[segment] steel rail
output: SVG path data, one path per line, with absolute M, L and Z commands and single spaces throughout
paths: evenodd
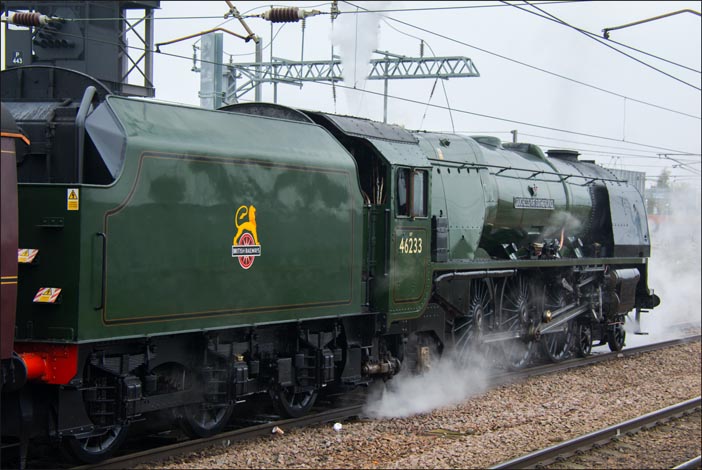
M 673 470 L 680 469 L 694 469 L 699 468 L 702 463 L 702 455 L 689 460 L 674 467 L 673 466 Z
M 491 384 L 496 385 L 502 385 L 514 382 L 530 377 L 554 373 L 576 368 L 584 367 L 611 360 L 623 357 L 628 357 L 647 352 L 650 352 L 692 342 L 697 342 L 702 339 L 702 335 L 694 335 L 687 337 L 674 339 L 626 349 L 616 352 L 611 352 L 596 354 L 583 358 L 570 359 L 557 363 L 548 364 L 531 367 L 527 369 L 497 375 L 492 378 Z
M 211 437 L 184 441 L 160 447 L 113 458 L 96 464 L 73 467 L 72 470 L 103 469 L 119 469 L 132 468 L 139 463 L 154 462 L 185 453 L 190 453 L 210 447 L 218 446 L 225 448 L 229 446 L 234 442 L 265 435 L 271 435 L 274 428 L 289 429 L 301 427 L 346 419 L 360 415 L 363 405 L 355 405 L 347 407 L 310 414 L 299 418 L 281 420 L 247 427 L 218 434 Z
M 560 457 L 572 455 L 576 452 L 609 442 L 623 434 L 636 432 L 640 430 L 685 414 L 700 408 L 702 404 L 702 396 L 694 398 L 624 422 L 565 441 L 561 443 L 499 464 L 488 468 L 495 469 L 511 469 L 532 468 L 538 465 L 547 465 L 554 462 Z
M 362 416 L 363 405 L 355 405 L 331 410 L 327 410 L 292 419 L 278 420 L 221 433 L 211 437 L 184 441 L 138 452 L 115 457 L 96 464 L 73 467 L 72 470 L 131 468 L 141 463 L 154 462 L 216 446 L 226 448 L 234 442 L 246 440 L 257 436 L 270 435 L 274 426 L 285 430 L 347 419 Z M 600 363 L 622 357 L 626 357 L 701 340 L 701 335 L 696 335 L 608 353 L 597 354 L 583 358 L 567 360 L 559 363 L 542 365 L 522 370 L 493 375 L 489 378 L 491 386 L 503 385 L 519 381 L 529 377 L 549 374 Z

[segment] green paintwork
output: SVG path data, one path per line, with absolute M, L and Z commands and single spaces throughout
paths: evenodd
M 362 202 L 353 159 L 324 129 L 314 125 L 114 97 L 107 100 L 127 136 L 125 167 L 111 187 L 81 186 L 80 211 L 69 214 L 65 208 L 65 187 L 28 185 L 20 186 L 20 213 L 34 215 L 21 221 L 21 245 L 36 242 L 42 256 L 33 283 L 61 282 L 65 296 L 61 306 L 29 306 L 25 295 L 18 324 L 34 321 L 34 338 L 56 338 L 43 326 L 56 323 L 73 330 L 73 339 L 79 341 L 265 323 L 352 314 L 361 312 Z M 236 212 L 241 206 L 255 205 L 258 236 L 262 252 L 247 270 L 232 255 Z M 66 217 L 66 226 L 47 237 L 30 225 L 37 214 Z M 107 234 L 105 307 L 99 311 L 102 258 L 100 232 Z M 53 317 L 40 317 L 40 307 L 47 311 L 54 309 Z M 32 332 L 19 331 L 20 338 Z
M 431 294 L 431 269 L 430 265 L 431 243 L 431 223 L 429 217 L 413 218 L 398 215 L 396 198 L 397 170 L 403 168 L 429 170 L 430 166 L 425 154 L 421 150 L 416 143 L 388 141 L 368 137 L 368 140 L 391 166 L 390 184 L 387 190 L 391 196 L 385 204 L 373 206 L 369 209 L 371 216 L 371 236 L 373 249 L 371 255 L 373 266 L 372 292 L 371 303 L 374 310 L 386 313 L 388 324 L 400 319 L 416 317 L 423 312 Z M 411 244 L 410 249 L 403 253 L 400 247 L 407 243 Z M 431 178 L 428 183 L 431 195 Z
M 582 179 L 575 184 L 552 173 L 560 171 L 567 174 L 578 171 L 573 167 L 557 166 L 540 153 L 515 152 L 479 143 L 468 137 L 439 134 L 417 134 L 422 148 L 428 155 L 433 166 L 434 188 L 432 195 L 433 215 L 438 216 L 442 213 L 449 218 L 449 259 L 457 261 L 501 255 L 500 243 L 514 242 L 521 246 L 546 239 L 581 235 L 587 227 L 591 208 L 591 199 Z M 554 209 L 524 209 L 515 207 L 515 198 L 548 200 L 552 202 Z M 512 168 L 500 173 L 500 168 Z
M 402 219 L 397 218 L 394 222 L 393 235 L 391 239 L 391 267 L 389 319 L 393 321 L 403 318 L 414 317 L 418 313 L 423 311 L 431 294 L 430 239 L 430 223 L 428 218 L 412 220 L 408 218 Z M 402 250 L 401 246 L 409 247 Z
M 518 169 L 508 170 L 494 176 L 498 190 L 497 210 L 494 218 L 486 220 L 485 230 L 481 244 L 489 252 L 495 252 L 497 244 L 509 241 L 523 246 L 530 242 L 541 242 L 547 239 L 560 239 L 560 237 L 579 236 L 585 233 L 589 221 L 591 202 L 589 195 L 585 196 L 587 190 L 567 180 L 563 181 L 559 175 L 554 174 L 554 168 L 545 157 L 525 153 L 483 148 L 483 162 Z M 524 209 L 515 207 L 515 198 L 550 200 L 553 205 L 553 209 Z M 577 170 L 572 169 L 563 173 L 571 174 Z M 581 178 L 576 184 L 582 185 L 583 181 Z M 578 197 L 573 197 L 574 192 Z
M 479 167 L 477 145 L 470 140 L 451 136 L 450 145 L 442 144 L 448 137 L 444 135 L 423 135 L 420 140 L 420 146 L 430 156 L 433 167 L 432 174 L 432 189 L 431 194 L 432 208 L 431 215 L 438 217 L 447 217 L 449 222 L 449 260 L 469 260 L 475 258 L 492 193 L 489 186 L 485 188 L 484 183 L 489 176 L 487 169 Z
M 371 311 L 386 314 L 386 324 L 423 315 L 431 296 L 433 274 L 456 271 L 646 263 L 645 257 L 628 254 L 614 258 L 563 258 L 548 260 L 504 260 L 498 244 L 505 241 L 522 244 L 586 232 L 592 205 L 589 189 L 582 181 L 599 176 L 599 170 L 544 157 L 542 153 L 510 151 L 466 137 L 416 133 L 417 142 L 392 129 L 378 123 L 369 128 L 376 133 L 363 137 L 385 162 L 386 201 L 363 208 L 355 160 L 328 131 L 316 124 L 194 108 L 110 96 L 104 106 L 124 136 L 125 160 L 120 174 L 110 186 L 20 184 L 20 248 L 39 248 L 38 264 L 20 267 L 17 338 L 80 341 L 133 337 L 350 315 Z M 428 217 L 410 217 L 397 213 L 397 173 L 404 169 L 428 171 Z M 260 253 L 247 270 L 232 253 L 237 234 L 238 212 L 254 205 Z M 448 262 L 431 263 L 431 216 L 448 218 Z M 40 306 L 31 302 L 39 287 L 62 287 L 61 304 Z M 515 197 L 553 200 L 553 210 L 515 208 Z M 71 187 L 80 190 L 80 211 L 67 211 L 67 192 Z M 629 196 L 614 199 L 619 212 L 627 212 Z M 587 176 L 575 182 L 547 172 Z M 349 120 L 338 117 L 352 130 L 369 129 Z M 647 228 L 639 221 L 638 232 L 647 233 Z M 102 286 L 103 266 L 106 274 L 104 292 Z M 642 245 L 635 236 L 631 246 Z

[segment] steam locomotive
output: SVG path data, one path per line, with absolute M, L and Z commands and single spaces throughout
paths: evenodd
M 80 461 L 97 462 L 118 450 L 131 424 L 149 421 L 181 426 L 192 437 L 216 434 L 230 420 L 235 404 L 267 393 L 282 415 L 299 416 L 311 409 L 319 393 L 336 386 L 354 386 L 407 369 L 421 370 L 441 353 L 467 359 L 479 349 L 501 358 L 509 367 L 522 368 L 538 354 L 556 362 L 575 354 L 589 355 L 594 342 L 619 351 L 625 344 L 625 316 L 655 308 L 660 300 L 648 287 L 649 230 L 642 196 L 635 188 L 572 151 L 549 151 L 527 143 L 503 143 L 493 137 L 417 132 L 369 120 L 262 103 L 231 105 L 215 111 L 114 95 L 100 82 L 79 72 L 42 65 L 2 71 L 2 441 L 17 443 L 22 455 L 35 439 L 61 443 Z

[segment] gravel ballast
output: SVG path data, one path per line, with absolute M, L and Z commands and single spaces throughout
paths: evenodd
M 604 363 L 546 376 L 533 377 L 517 383 L 483 390 L 463 400 L 452 397 L 453 404 L 408 417 L 367 419 L 344 423 L 340 431 L 333 431 L 332 424 L 304 429 L 295 429 L 218 449 L 210 449 L 190 456 L 138 467 L 145 468 L 483 468 L 701 395 L 701 350 L 699 341 L 677 346 L 664 350 L 617 358 Z M 690 435 L 699 456 L 700 437 L 698 429 Z M 434 400 L 436 393 L 428 382 L 425 388 Z M 680 462 L 687 459 L 681 454 Z

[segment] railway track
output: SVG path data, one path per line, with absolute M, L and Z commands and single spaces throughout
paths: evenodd
M 235 442 L 246 440 L 265 435 L 270 435 L 275 427 L 284 430 L 353 419 L 362 416 L 364 401 L 360 399 L 357 403 L 311 413 L 301 418 L 283 420 L 272 417 L 270 421 L 266 421 L 255 424 L 224 432 L 208 438 L 180 441 L 115 457 L 97 464 L 73 467 L 72 470 L 123 468 L 132 468 L 139 464 L 157 462 L 167 458 L 190 454 L 207 448 L 216 447 L 226 448 Z M 497 374 L 491 377 L 491 386 L 503 385 L 519 381 L 529 377 L 555 373 L 566 370 L 583 367 L 617 358 L 630 356 L 692 342 L 700 341 L 700 335 L 688 337 L 626 349 L 619 352 L 596 353 L 586 358 L 566 360 L 560 363 L 535 366 L 521 371 Z
M 276 427 L 282 430 L 322 424 L 334 421 L 339 421 L 359 416 L 364 405 L 355 405 L 342 408 L 313 413 L 303 417 L 294 419 L 277 420 L 271 423 L 265 423 L 240 429 L 225 432 L 209 438 L 190 440 L 113 458 L 99 464 L 74 467 L 73 470 L 100 469 L 117 469 L 132 468 L 138 464 L 156 461 L 175 456 L 195 452 L 207 448 L 218 446 L 224 448 L 228 447 L 234 442 L 270 434 Z
M 636 432 L 684 415 L 700 409 L 702 405 L 702 398 L 700 396 L 624 422 L 595 431 L 555 445 L 499 464 L 489 468 L 496 469 L 534 468 L 545 466 L 571 456 L 578 452 L 585 451 L 597 446 L 601 446 L 620 436 Z M 692 460 L 682 465 L 695 465 Z M 694 468 L 685 466 L 679 468 Z

